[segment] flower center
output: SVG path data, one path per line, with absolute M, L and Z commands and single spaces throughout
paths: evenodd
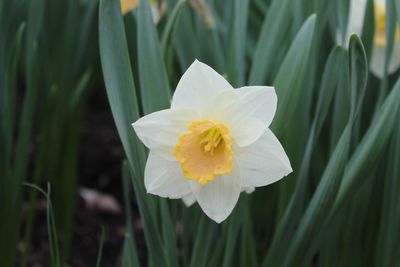
M 178 142 L 174 148 L 173 153 L 176 159 L 180 162 L 185 178 L 196 181 L 203 185 L 213 180 L 215 176 L 228 173 L 232 171 L 233 159 L 233 152 L 231 146 L 231 139 L 229 135 L 229 129 L 224 124 L 208 120 L 196 120 L 191 123 L 188 128 L 188 133 L 180 135 Z
M 384 5 L 380 3 L 375 3 L 374 6 L 375 23 L 375 27 L 374 42 L 376 46 L 385 46 L 387 45 L 386 36 L 386 9 Z M 396 22 L 395 38 L 395 42 L 398 42 L 400 39 L 400 32 L 399 28 Z

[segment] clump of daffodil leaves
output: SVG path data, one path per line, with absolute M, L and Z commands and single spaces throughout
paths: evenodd
M 210 218 L 219 223 L 226 219 L 235 206 L 242 191 L 252 192 L 255 188 L 273 183 L 292 172 L 289 160 L 279 141 L 268 127 L 271 123 L 276 110 L 277 98 L 274 88 L 265 86 L 247 86 L 235 89 L 220 75 L 210 67 L 196 59 L 183 75 L 178 84 L 172 99 L 171 108 L 152 113 L 141 118 L 132 125 L 137 135 L 150 150 L 145 169 L 145 185 L 148 193 L 173 199 L 180 198 L 189 206 L 196 200 Z
M 399 2 L 379 0 L 321 0 L 313 1 L 283 0 L 249 1 L 245 0 L 223 1 L 193 0 L 148 1 L 144 0 L 100 0 L 100 46 L 104 79 L 114 117 L 127 157 L 124 179 L 133 184 L 150 258 L 154 266 L 255 266 L 367 266 L 399 266 L 397 235 L 400 222 L 398 185 L 398 160 L 400 156 L 400 130 L 396 128 L 400 104 L 400 82 L 398 78 L 400 59 Z M 160 17 L 155 16 L 154 8 L 159 9 Z M 133 254 L 126 251 L 127 260 Z M 163 3 L 168 3 L 164 14 Z

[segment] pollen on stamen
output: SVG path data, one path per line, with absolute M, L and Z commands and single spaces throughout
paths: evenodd
M 231 146 L 231 139 L 229 135 L 229 128 L 223 124 L 207 120 L 202 120 L 200 121 L 193 121 L 188 128 L 188 133 L 182 134 L 179 138 L 178 144 L 175 147 L 173 152 L 176 159 L 180 162 L 185 178 L 196 181 L 203 185 L 213 180 L 215 176 L 228 173 L 232 171 L 233 153 Z
M 201 138 L 200 144 L 204 146 L 203 147 L 204 152 L 208 153 L 208 152 L 212 155 L 214 155 L 214 150 L 217 149 L 220 144 L 223 145 L 223 139 L 221 131 L 218 127 L 219 126 L 215 126 L 210 129 L 205 131 L 202 135 L 205 137 Z

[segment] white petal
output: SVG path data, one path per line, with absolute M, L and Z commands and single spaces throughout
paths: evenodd
M 359 36 L 361 36 L 363 29 L 365 15 L 367 0 L 351 0 L 349 11 L 348 24 L 347 26 L 346 37 L 344 41 L 346 46 L 348 45 L 350 38 L 350 36 L 354 33 L 355 33 Z
M 199 110 L 204 110 L 211 100 L 224 91 L 233 89 L 231 85 L 219 74 L 209 66 L 197 60 L 195 60 L 182 76 L 178 84 L 175 92 L 173 96 L 171 107 L 174 108 L 185 108 Z
M 230 135 L 238 146 L 245 146 L 251 144 L 260 137 L 271 123 L 276 111 L 277 101 L 277 96 L 273 87 L 261 86 L 250 86 L 224 92 L 217 96 L 209 105 L 205 117 L 223 121 L 228 125 L 231 131 Z
M 245 146 L 250 144 L 257 140 L 264 132 L 264 131 L 271 123 L 276 111 L 277 101 L 277 96 L 273 87 L 259 86 L 247 86 L 249 87 L 244 87 L 234 90 L 241 100 L 235 107 L 229 117 L 229 122 L 232 133 L 232 137 L 239 146 Z
M 148 159 L 146 164 L 145 171 L 145 185 L 147 192 L 158 196 L 176 199 L 177 198 L 181 198 L 187 195 L 191 192 L 188 182 L 183 176 L 180 165 L 177 161 L 168 161 L 159 156 L 151 151 L 150 151 Z
M 182 198 L 183 201 L 186 207 L 189 207 L 195 203 L 196 201 L 194 194 L 191 193 L 187 195 Z
M 268 127 L 271 123 L 275 114 L 277 105 L 277 96 L 274 87 L 262 86 L 248 86 L 242 87 L 233 91 L 241 98 L 240 106 L 238 112 L 240 111 L 240 117 L 236 116 L 236 120 L 243 121 L 250 117 L 257 119 Z
M 288 158 L 284 150 L 279 141 L 272 132 L 268 128 L 265 132 L 257 141 L 250 145 L 245 147 L 239 148 L 235 151 L 236 162 L 238 163 L 242 180 L 241 179 L 242 187 L 253 187 L 264 186 L 275 182 L 292 172 L 292 169 Z
M 186 207 L 190 207 L 192 205 L 196 202 L 196 198 L 195 198 L 194 194 L 191 193 L 183 197 L 182 199 Z M 242 187 L 241 192 L 247 192 L 245 193 L 250 194 L 254 192 L 255 190 L 255 188 L 253 187 Z
M 238 200 L 241 191 L 239 171 L 235 170 L 231 173 L 226 175 L 217 176 L 213 181 L 208 183 L 205 185 L 200 185 L 198 182 L 194 181 L 189 182 L 191 190 L 194 194 L 196 199 L 200 206 L 207 216 L 216 222 L 219 223 L 226 219 L 232 211 L 236 204 Z
M 141 118 L 134 123 L 132 125 L 136 133 L 145 146 L 152 150 L 154 152 L 169 160 L 175 160 L 175 159 L 172 153 L 174 147 L 178 141 L 179 135 L 187 131 L 187 128 L 191 121 L 197 118 L 197 113 L 191 110 L 173 109 L 167 109 L 152 113 Z
M 250 194 L 254 192 L 255 191 L 255 187 L 243 187 L 242 189 L 242 193 L 243 191 L 246 192 L 248 194 Z
M 232 138 L 236 144 L 240 147 L 248 146 L 249 145 L 253 143 L 261 137 L 267 127 L 266 125 L 256 119 L 250 118 L 249 117 L 246 121 L 242 121 L 242 123 L 241 124 L 237 123 L 233 123 L 231 129 L 231 134 Z

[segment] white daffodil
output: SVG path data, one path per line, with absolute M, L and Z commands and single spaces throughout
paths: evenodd
M 385 56 L 387 43 L 386 36 L 386 4 L 385 0 L 374 0 L 375 31 L 374 33 L 373 48 L 370 63 L 370 69 L 373 74 L 380 78 L 384 76 Z M 367 0 L 351 0 L 350 6 L 347 31 L 345 41 L 347 44 L 351 34 L 355 33 L 360 36 L 363 29 Z M 400 31 L 396 22 L 395 40 L 393 49 L 388 68 L 388 73 L 390 74 L 396 71 L 400 65 Z
M 258 86 L 251 86 L 235 89 L 220 75 L 207 65 L 196 60 L 183 75 L 178 84 L 172 100 L 171 108 L 152 113 L 139 119 L 132 125 L 139 138 L 150 150 L 145 169 L 145 185 L 148 193 L 173 199 L 182 198 L 186 205 L 190 205 L 197 201 L 202 209 L 210 218 L 219 223 L 231 213 L 238 200 L 241 191 L 251 192 L 256 187 L 268 185 L 281 179 L 292 171 L 289 160 L 279 141 L 268 127 L 273 119 L 276 109 L 277 99 L 274 87 Z

